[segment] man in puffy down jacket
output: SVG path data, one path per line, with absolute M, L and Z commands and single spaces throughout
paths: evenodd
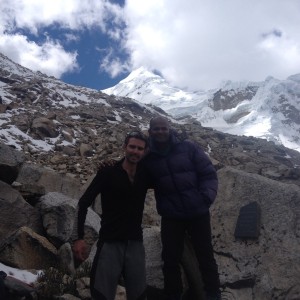
M 162 117 L 155 117 L 150 122 L 149 134 L 150 138 L 150 150 L 143 163 L 153 179 L 157 210 L 162 217 L 161 226 L 162 252 L 165 296 L 169 300 L 180 300 L 182 295 L 182 285 L 180 267 L 180 263 L 183 251 L 185 233 L 189 235 L 192 244 L 199 263 L 199 267 L 202 274 L 207 299 L 221 299 L 218 269 L 214 256 L 211 237 L 210 214 L 209 209 L 216 197 L 218 184 L 217 174 L 209 158 L 201 148 L 189 141 L 179 141 L 170 127 L 167 119 Z

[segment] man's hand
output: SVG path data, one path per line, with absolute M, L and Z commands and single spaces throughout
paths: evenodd
M 82 262 L 87 259 L 88 256 L 87 251 L 87 246 L 86 242 L 82 239 L 75 241 L 73 247 L 73 253 L 75 257 L 78 261 Z
M 112 159 L 107 159 L 105 160 L 104 160 L 100 162 L 99 162 L 98 166 L 98 170 L 100 170 L 108 166 L 112 167 L 113 166 L 117 163 L 117 161 Z

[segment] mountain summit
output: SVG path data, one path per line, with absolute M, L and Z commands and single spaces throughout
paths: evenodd
M 221 86 L 211 90 L 191 92 L 171 86 L 160 76 L 142 67 L 134 71 L 130 75 L 115 86 L 102 91 L 108 94 L 132 98 L 144 104 L 152 104 L 164 110 L 175 118 L 190 116 L 201 122 L 202 126 L 216 129 L 223 132 L 238 135 L 252 136 L 265 139 L 295 150 L 300 151 L 300 74 L 293 75 L 284 80 L 279 80 L 269 76 L 264 82 L 239 82 L 225 81 Z

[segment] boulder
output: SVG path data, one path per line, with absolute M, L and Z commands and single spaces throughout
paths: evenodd
M 15 233 L 10 236 L 1 244 L 0 248 L 0 252 L 1 262 L 12 267 L 22 269 L 34 269 L 38 270 L 41 269 L 45 269 L 51 266 L 58 266 L 57 251 L 55 247 L 44 237 L 34 232 L 28 227 L 20 227 Z
M 30 228 L 38 233 L 42 233 L 43 229 L 40 215 L 37 209 L 36 209 L 26 202 L 21 195 L 21 194 L 6 183 L 0 181 L 0 208 L 0 218 L 1 222 L 0 231 L 0 245 L 3 240 L 21 227 L 25 226 Z
M 57 192 L 51 192 L 41 197 L 37 205 L 37 209 L 38 208 L 42 217 L 43 225 L 47 235 L 48 239 L 57 247 L 59 247 L 70 239 L 73 230 L 75 217 L 76 217 L 76 209 L 77 201 L 69 197 Z
M 30 299 L 34 299 L 37 297 L 36 290 L 33 286 L 11 276 L 6 276 L 4 280 L 4 284 L 9 294 L 9 299 L 15 299 L 15 297 L 19 297 L 17 299 L 21 298 L 22 299 Z
M 38 138 L 43 139 L 47 137 L 52 138 L 54 138 L 58 136 L 59 134 L 56 124 L 55 125 L 54 121 L 44 117 L 41 117 L 34 119 L 31 126 L 31 130 L 35 133 Z
M 66 242 L 75 240 L 77 237 L 77 216 L 78 210 L 77 203 L 78 201 L 60 193 L 56 192 L 51 192 L 41 197 L 36 207 L 38 208 L 42 217 L 43 227 L 46 232 L 47 238 L 57 247 L 59 247 Z M 90 247 L 93 245 L 98 238 L 98 234 L 100 229 L 100 216 L 89 207 L 88 210 L 85 225 L 85 239 Z
M 246 300 L 251 299 L 262 299 L 266 300 L 279 299 L 298 299 L 300 288 L 300 250 L 300 227 L 300 187 L 296 185 L 281 183 L 256 174 L 251 174 L 228 167 L 218 170 L 219 182 L 219 189 L 217 198 L 212 207 L 212 229 L 214 237 L 214 248 L 221 278 L 222 285 L 225 289 L 224 293 L 232 294 L 232 299 Z M 252 239 L 237 239 L 234 235 L 240 208 L 254 201 L 259 205 L 261 216 L 259 237 Z
M 63 270 L 66 270 L 67 274 L 73 274 L 75 273 L 75 269 L 73 253 L 72 251 L 71 244 L 69 243 L 65 243 L 59 248 L 58 253 L 59 258 L 60 262 L 60 265 Z
M 153 288 L 161 290 L 163 289 L 163 276 L 162 269 L 161 250 L 160 227 L 155 226 L 144 228 L 143 232 L 144 238 L 145 252 L 146 256 L 147 284 Z
M 82 143 L 79 148 L 80 155 L 83 157 L 88 157 L 93 156 L 93 149 L 91 145 L 84 143 Z
M 19 184 L 34 188 L 34 185 L 40 187 L 44 188 L 45 193 L 52 192 L 59 192 L 75 199 L 79 198 L 80 193 L 80 184 L 79 180 L 70 175 L 66 174 L 61 174 L 48 167 L 44 167 L 36 164 L 24 163 L 22 167 L 16 180 Z
M 23 153 L 14 149 L 13 148 L 2 143 L 0 143 L 0 180 L 10 184 L 17 178 L 20 169 L 25 160 L 25 157 Z

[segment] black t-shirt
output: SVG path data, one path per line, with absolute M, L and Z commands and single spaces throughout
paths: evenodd
M 102 215 L 101 216 L 101 227 L 99 237 L 102 241 L 123 240 L 142 240 L 142 230 L 141 226 L 145 199 L 149 181 L 141 165 L 137 166 L 134 182 L 130 182 L 127 172 L 122 167 L 123 159 L 113 166 L 107 166 L 97 172 L 95 177 L 79 201 L 78 222 L 78 238 L 83 238 L 84 234 L 84 224 L 88 208 L 93 202 L 97 195 L 101 194 Z

